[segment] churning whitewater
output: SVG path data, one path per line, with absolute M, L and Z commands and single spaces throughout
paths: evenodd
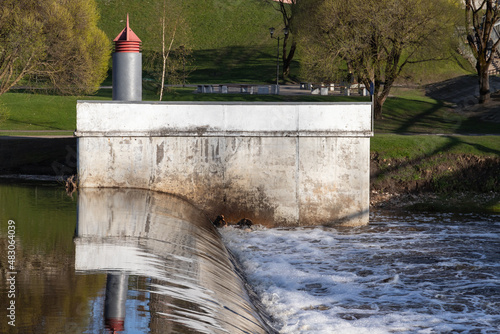
M 371 214 L 371 224 L 363 227 L 272 229 L 257 228 L 248 233 L 231 227 L 221 230 L 226 245 L 238 258 L 249 281 L 267 310 L 274 319 L 274 327 L 281 333 L 449 333 L 500 333 L 500 216 L 453 215 L 449 214 L 431 215 L 420 214 L 399 216 L 376 212 Z

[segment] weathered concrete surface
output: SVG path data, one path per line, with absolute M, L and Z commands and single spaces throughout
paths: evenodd
M 152 291 L 147 295 L 150 318 L 150 327 L 154 333 L 189 333 L 193 332 L 220 333 L 275 333 L 266 324 L 251 300 L 240 277 L 234 269 L 234 264 L 217 231 L 200 209 L 173 195 L 137 189 L 99 189 L 85 188 L 80 190 L 78 201 L 78 220 L 75 240 L 75 271 L 106 272 L 114 275 L 127 274 L 147 277 Z M 117 293 L 108 284 L 106 292 Z M 129 281 L 125 278 L 125 288 Z
M 79 102 L 77 109 L 78 161 L 80 187 L 120 187 L 149 189 L 176 194 L 200 206 L 212 217 L 222 213 L 231 222 L 245 217 L 267 226 L 326 225 L 339 223 L 356 225 L 368 223 L 369 199 L 369 144 L 371 133 L 371 106 L 367 103 L 314 104 L 254 103 L 235 104 L 231 103 L 151 103 Z

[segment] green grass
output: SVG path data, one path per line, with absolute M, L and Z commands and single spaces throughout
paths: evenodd
M 17 137 L 24 136 L 36 137 L 49 136 L 71 136 L 74 134 L 74 130 L 62 131 L 46 132 L 48 131 L 28 131 L 30 132 L 24 131 L 7 131 L 1 130 L 0 135 L 1 136 L 19 136 Z
M 424 157 L 428 157 L 439 154 L 467 154 L 485 157 L 500 157 L 500 136 L 473 136 L 451 135 L 444 136 L 422 135 L 375 134 L 371 141 L 371 152 L 377 152 L 379 159 L 399 159 L 414 160 Z
M 62 96 L 42 94 L 37 94 L 26 92 L 9 92 L 0 96 L 0 102 L 7 111 L 9 115 L 8 119 L 0 123 L 0 135 L 70 135 L 76 128 L 76 106 L 77 100 L 112 100 L 112 89 L 102 89 L 93 96 Z M 212 101 L 267 102 L 331 102 L 354 101 L 367 101 L 368 98 L 336 96 L 302 96 L 229 94 L 194 94 L 195 88 L 174 88 L 165 92 L 164 101 Z M 143 101 L 155 101 L 159 98 L 153 91 L 145 89 L 143 95 Z M 44 133 L 34 131 L 48 131 L 52 132 Z
M 8 119 L 0 124 L 0 130 L 23 130 L 27 131 L 42 130 L 74 130 L 76 127 L 76 101 L 83 98 L 72 96 L 61 96 L 40 94 L 22 93 L 9 92 L 0 96 L 0 101 L 9 114 Z M 99 97 L 92 97 L 92 99 L 99 99 Z
M 467 75 L 476 74 L 475 69 L 470 62 L 456 53 L 450 52 L 450 58 L 445 60 L 430 62 L 412 64 L 408 64 L 403 70 L 400 77 L 399 82 L 408 82 L 414 85 L 416 84 L 423 85 L 435 82 L 442 81 L 453 78 L 460 75 Z
M 464 114 L 452 108 L 444 102 L 435 100 L 426 96 L 423 89 L 393 89 L 393 96 L 388 98 L 384 105 L 383 112 L 383 119 L 375 122 L 375 132 L 381 133 L 420 134 L 424 133 L 429 134 L 500 134 L 500 126 L 496 123 L 488 122 L 484 122 L 477 118 L 469 118 Z
M 277 41 L 270 38 L 268 27 L 275 26 L 279 31 L 283 26 L 281 14 L 269 3 L 259 0 L 208 0 L 204 1 L 194 0 L 167 0 L 167 26 L 166 39 L 168 44 L 172 35 L 173 27 L 179 19 L 172 50 L 183 44 L 193 50 L 192 60 L 186 70 L 191 73 L 188 79 L 190 83 L 251 82 L 256 83 L 271 82 L 275 75 Z M 112 41 L 125 26 L 126 15 L 130 12 L 130 26 L 141 39 L 145 69 L 148 67 L 155 52 L 160 52 L 162 47 L 160 18 L 163 12 L 163 0 L 144 1 L 140 0 L 97 0 L 101 16 L 100 27 Z M 298 63 L 294 67 L 294 73 L 298 72 Z
M 187 44 L 195 50 L 210 50 L 236 46 L 249 46 L 258 47 L 264 45 L 271 47 L 277 42 L 270 39 L 268 28 L 272 26 L 279 28 L 282 24 L 281 13 L 275 11 L 270 4 L 260 0 L 236 0 L 232 1 L 220 0 L 208 0 L 204 1 L 192 0 L 167 0 L 167 13 L 166 17 L 167 31 L 167 38 L 171 36 L 172 28 L 179 19 L 174 45 Z M 100 27 L 110 39 L 114 39 L 125 26 L 126 14 L 130 14 L 130 26 L 143 42 L 143 50 L 161 50 L 161 17 L 163 13 L 163 0 L 152 0 L 148 1 L 140 0 L 97 0 L 99 10 L 101 14 Z
M 192 68 L 193 72 L 188 76 L 188 82 L 195 84 L 207 84 L 230 83 L 236 82 L 241 83 L 275 83 L 276 79 L 276 46 L 265 46 L 258 47 L 254 46 L 250 47 L 237 46 L 206 50 L 195 50 L 193 54 L 193 64 Z M 291 66 L 291 77 L 298 77 L 298 73 L 300 68 L 299 62 L 295 59 Z
M 188 79 L 189 83 L 222 83 L 237 82 L 270 83 L 274 81 L 277 40 L 270 38 L 268 27 L 275 27 L 278 33 L 284 28 L 283 20 L 280 12 L 274 9 L 278 6 L 273 1 L 253 0 L 167 0 L 167 29 L 166 38 L 168 43 L 172 35 L 173 27 L 178 22 L 173 47 L 174 51 L 179 45 L 184 45 L 193 50 L 193 59 L 187 70 L 191 73 Z M 144 64 L 148 63 L 151 55 L 161 50 L 161 27 L 160 20 L 163 14 L 163 0 L 96 0 L 101 16 L 99 26 L 112 41 L 125 26 L 126 14 L 130 13 L 130 26 L 142 41 Z M 400 81 L 422 84 L 447 79 L 454 76 L 469 74 L 475 71 L 466 60 L 456 54 L 446 60 L 407 65 L 403 72 Z M 300 71 L 300 46 L 295 55 L 295 61 L 291 68 L 291 78 L 298 78 Z

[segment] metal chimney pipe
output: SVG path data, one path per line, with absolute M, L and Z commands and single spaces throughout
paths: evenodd
M 126 26 L 114 40 L 115 44 L 115 51 L 112 56 L 113 65 L 112 82 L 113 87 L 112 96 L 112 100 L 129 101 L 142 101 L 142 54 L 140 51 L 141 41 L 129 26 L 129 17 L 127 13 L 127 21 Z

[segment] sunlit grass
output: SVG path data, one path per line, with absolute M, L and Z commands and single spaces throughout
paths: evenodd
M 371 140 L 371 152 L 377 152 L 380 159 L 403 159 L 412 160 L 424 157 L 447 153 L 456 154 L 467 154 L 481 156 L 500 156 L 500 136 L 462 136 L 458 135 L 442 136 L 420 135 L 376 134 Z

